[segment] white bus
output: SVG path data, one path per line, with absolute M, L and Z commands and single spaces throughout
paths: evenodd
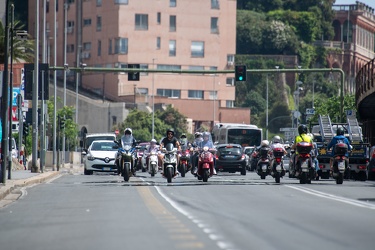
M 213 139 L 216 144 L 224 144 L 228 143 L 235 144 L 239 144 L 244 147 L 249 146 L 259 146 L 261 142 L 262 138 L 262 129 L 257 127 L 256 125 L 243 124 L 229 123 L 219 123 L 214 126 L 212 133 L 213 135 Z

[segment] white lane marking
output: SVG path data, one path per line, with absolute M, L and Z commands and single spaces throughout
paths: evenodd
M 219 248 L 226 250 L 232 250 L 236 249 L 233 244 L 225 239 L 221 236 L 215 233 L 215 230 L 201 220 L 196 218 L 188 212 L 177 203 L 164 194 L 159 187 L 155 186 L 156 189 L 161 196 L 163 198 L 173 207 L 180 213 L 187 217 L 189 219 L 194 223 L 200 228 L 204 231 L 203 232 L 207 234 L 209 238 L 215 242 Z
M 299 187 L 287 185 L 283 185 L 285 186 L 299 191 L 313 195 L 324 198 L 329 199 L 348 204 L 359 207 L 375 210 L 375 204 L 368 203 L 352 199 L 334 195 L 332 194 L 327 193 L 303 187 Z

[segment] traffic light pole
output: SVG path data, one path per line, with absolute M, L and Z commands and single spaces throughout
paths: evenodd
M 73 67 L 68 69 L 79 72 L 103 72 L 126 73 L 132 72 L 157 73 L 164 73 L 187 74 L 231 74 L 235 73 L 235 70 L 170 70 L 156 69 L 134 68 L 108 68 L 86 67 Z M 336 72 L 340 73 L 341 77 L 340 106 L 340 120 L 343 121 L 344 115 L 344 94 L 343 96 L 344 88 L 344 82 L 345 74 L 343 70 L 338 68 L 318 68 L 306 69 L 298 68 L 296 69 L 247 69 L 246 72 L 256 74 L 279 73 L 302 73 L 325 72 Z M 48 69 L 55 71 L 60 70 L 64 71 L 64 67 L 59 66 L 55 67 L 53 66 Z

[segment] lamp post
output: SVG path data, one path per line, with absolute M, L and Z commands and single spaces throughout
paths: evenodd
M 154 119 L 155 115 L 154 98 L 154 77 L 155 73 L 152 73 L 152 139 L 154 139 L 154 127 L 155 123 L 154 125 L 155 120 Z M 152 59 L 153 63 L 153 69 L 155 69 L 155 63 L 154 65 L 155 59 L 155 58 Z
M 266 140 L 268 140 L 268 104 L 269 103 L 268 96 L 268 74 L 266 74 Z
M 296 128 L 298 128 L 298 118 L 299 120 L 301 113 L 300 115 L 299 108 L 299 100 L 300 92 L 301 88 L 299 86 L 303 84 L 303 82 L 299 81 L 297 81 L 296 84 L 296 89 L 294 93 L 294 97 L 296 109 L 295 110 L 293 117 L 296 118 Z
M 314 92 L 315 82 L 315 78 L 313 81 L 312 94 L 312 108 L 314 108 Z

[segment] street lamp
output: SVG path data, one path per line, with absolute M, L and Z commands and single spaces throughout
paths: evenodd
M 268 74 L 266 74 L 266 140 L 268 140 L 268 104 L 269 103 L 268 96 Z
M 299 101 L 300 91 L 304 90 L 303 89 L 302 87 L 298 87 L 304 83 L 300 81 L 297 81 L 296 84 L 296 89 L 294 93 L 294 99 L 296 108 L 294 113 L 293 116 L 295 119 L 296 117 L 296 129 L 298 126 L 298 119 L 299 119 L 301 115 L 299 111 Z
M 154 121 L 155 123 L 154 118 L 155 111 L 154 102 L 154 77 L 155 73 L 152 73 L 152 94 L 151 92 L 152 96 L 152 139 L 154 139 Z M 153 63 L 153 69 L 155 69 L 155 66 L 154 61 L 155 63 L 155 58 L 152 59 Z

